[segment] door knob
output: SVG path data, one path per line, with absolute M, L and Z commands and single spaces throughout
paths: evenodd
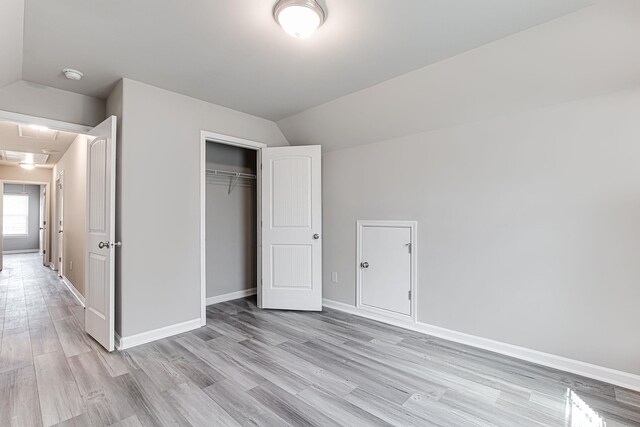
M 103 242 L 102 241 L 98 243 L 98 247 L 101 249 L 106 248 L 116 247 L 120 247 L 121 246 L 121 242 L 107 242 L 109 241 Z
M 361 264 L 361 268 L 367 269 L 369 267 L 369 263 L 365 261 L 366 262 L 362 262 Z
M 320 235 L 316 233 L 316 234 L 313 235 L 313 239 L 318 240 L 320 237 Z

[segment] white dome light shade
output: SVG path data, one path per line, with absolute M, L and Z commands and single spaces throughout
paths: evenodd
M 275 5 L 274 12 L 274 16 L 285 32 L 297 38 L 305 38 L 311 35 L 324 21 L 324 12 L 315 0 L 281 0 Z
M 21 162 L 20 161 L 19 166 L 27 170 L 33 170 L 35 167 L 36 166 L 32 163 L 25 162 Z

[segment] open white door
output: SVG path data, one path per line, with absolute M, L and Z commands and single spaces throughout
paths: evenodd
M 262 228 L 260 234 L 261 240 L 260 244 L 261 276 L 258 285 L 258 307 L 267 309 L 322 310 L 321 175 L 321 146 L 297 146 L 290 147 L 264 148 L 260 150 L 262 170 L 260 176 Z
M 114 351 L 115 256 L 114 251 L 119 244 L 115 242 L 115 197 L 116 135 L 117 117 L 111 116 L 88 133 L 95 138 L 88 142 L 87 157 L 87 240 L 85 314 L 85 331 L 109 351 Z
M 39 252 L 42 257 L 43 266 L 47 266 L 46 253 L 46 225 L 46 185 L 40 185 L 39 212 Z

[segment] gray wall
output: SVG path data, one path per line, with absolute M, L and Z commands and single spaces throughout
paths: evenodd
M 355 303 L 356 223 L 358 219 L 402 219 L 418 221 L 418 321 L 640 375 L 640 335 L 635 331 L 640 322 L 640 164 L 640 89 L 529 112 L 327 153 L 323 157 L 324 297 L 349 304 Z M 339 284 L 330 281 L 332 271 L 339 272 Z
M 103 121 L 105 117 L 105 104 L 104 100 L 88 96 L 66 91 L 21 80 L 7 86 L 0 88 L 0 110 L 2 110 L 83 125 L 94 126 Z
M 207 298 L 249 289 L 256 288 L 256 181 L 239 180 L 228 195 L 229 178 L 214 178 L 208 180 L 206 191 L 206 220 Z M 256 173 L 256 151 L 210 142 L 207 146 L 207 168 L 254 174 Z
M 4 194 L 18 194 L 27 193 L 29 196 L 29 235 L 26 237 L 3 237 L 3 251 L 19 251 L 28 250 L 39 251 L 39 245 L 40 209 L 40 185 L 34 185 L 10 184 L 4 184 Z
M 249 139 L 272 145 L 287 145 L 287 141 L 273 122 L 124 78 L 120 104 L 117 92 L 109 102 L 108 114 L 120 110 L 123 116 L 118 159 L 118 189 L 116 238 L 122 242 L 122 247 L 116 252 L 119 269 L 116 275 L 118 298 L 116 317 L 116 330 L 122 336 L 128 336 L 200 318 L 200 131 L 205 130 Z

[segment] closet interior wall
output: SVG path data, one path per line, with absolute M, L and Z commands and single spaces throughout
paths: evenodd
M 256 258 L 257 220 L 256 180 L 243 178 L 237 179 L 224 175 L 217 176 L 208 172 L 206 182 L 206 295 L 207 299 L 240 292 L 254 290 L 256 286 L 256 278 L 257 262 Z M 208 171 L 226 171 L 256 175 L 256 151 L 214 142 L 207 142 L 206 151 L 206 167 Z

